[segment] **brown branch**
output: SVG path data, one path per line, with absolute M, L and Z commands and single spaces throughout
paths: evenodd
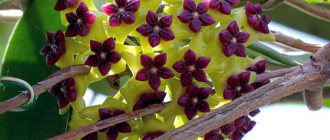
M 237 99 L 196 119 L 193 120 L 175 130 L 168 132 L 161 136 L 155 140 L 168 140 L 185 139 L 190 140 L 202 135 L 212 130 L 231 122 L 237 118 L 246 115 L 250 112 L 261 107 L 270 103 L 275 102 L 279 100 L 284 97 L 288 96 L 294 93 L 307 89 L 313 89 L 317 88 L 322 85 L 329 79 L 330 71 L 330 56 L 327 54 L 330 54 L 330 45 L 328 45 L 318 51 L 314 56 L 314 60 L 308 62 L 299 69 L 285 76 L 280 78 L 269 84 L 256 90 Z
M 327 9 L 319 6 L 310 4 L 305 2 L 302 0 L 286 0 L 286 2 L 294 7 L 295 7 L 300 10 L 309 14 L 318 18 L 328 21 L 330 21 L 330 10 Z
M 48 139 L 51 140 L 66 140 L 73 139 L 79 136 L 81 136 L 95 132 L 102 129 L 107 128 L 114 125 L 131 120 L 135 118 L 136 118 L 153 114 L 158 112 L 162 110 L 165 106 L 165 104 L 160 105 L 158 104 L 159 105 L 154 105 L 147 108 L 141 109 L 131 112 L 126 113 L 118 116 L 106 119 L 90 125 L 82 128 L 71 131 L 55 137 Z
M 298 93 L 291 95 L 281 99 L 279 102 L 285 103 L 288 102 L 300 102 L 304 101 L 303 92 L 298 92 Z M 323 99 L 330 99 L 330 92 L 329 88 L 325 87 L 324 89 L 323 87 Z
M 21 0 L 12 0 L 10 1 L 6 1 L 1 3 L 0 6 L 0 10 L 9 10 L 13 9 L 22 10 L 23 8 L 23 6 L 21 2 L 19 1 Z
M 296 70 L 299 69 L 299 66 L 295 66 L 297 67 L 293 67 L 281 69 L 268 72 L 267 72 L 260 74 L 257 75 L 255 81 L 253 82 L 260 82 L 265 80 L 274 78 L 283 76 Z
M 321 47 L 311 44 L 303 42 L 302 40 L 293 38 L 293 37 L 288 36 L 276 31 L 271 31 L 274 33 L 276 40 L 276 41 L 289 46 L 295 48 L 299 50 L 305 51 L 313 53 L 317 52 L 317 50 L 321 48 Z
M 90 71 L 90 67 L 85 65 L 77 65 L 73 66 L 70 66 L 60 70 L 56 72 L 50 76 L 45 80 L 40 82 L 33 86 L 32 86 L 35 93 L 35 96 L 38 96 L 43 93 L 48 89 L 58 83 L 68 78 L 78 75 L 85 75 L 89 73 Z M 15 97 L 0 103 L 0 114 L 1 114 L 8 111 L 8 110 L 13 109 L 25 103 L 29 100 L 30 97 L 29 92 L 25 91 Z
M 161 110 L 166 106 L 164 105 L 157 105 L 152 107 L 143 109 L 141 110 L 130 112 L 120 116 L 109 119 L 104 120 L 90 125 L 79 129 L 74 130 L 64 134 L 51 138 L 51 140 L 70 139 L 72 139 L 76 137 L 88 134 L 114 125 L 140 117 L 148 115 L 153 114 Z M 299 68 L 300 67 L 291 67 L 293 68 L 288 68 L 274 71 L 268 72 L 264 74 L 257 75 L 257 79 L 261 81 L 285 75 Z

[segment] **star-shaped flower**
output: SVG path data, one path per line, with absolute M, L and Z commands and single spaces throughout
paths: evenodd
M 141 63 L 144 68 L 143 68 L 138 71 L 136 76 L 135 79 L 139 81 L 148 81 L 149 84 L 153 90 L 157 91 L 161 83 L 161 82 L 160 78 L 167 79 L 172 78 L 174 75 L 172 71 L 168 68 L 163 66 L 166 64 L 166 60 L 167 58 L 165 53 L 161 53 L 161 54 L 155 56 L 153 60 L 149 55 L 141 55 L 140 60 Z
M 131 132 L 131 128 L 129 124 L 127 122 L 123 122 L 102 130 L 100 131 L 106 131 L 106 134 L 108 138 L 108 140 L 116 140 L 119 134 L 119 132 L 122 133 L 127 133 Z M 114 117 L 125 113 L 125 111 L 123 110 L 118 109 L 113 111 L 110 110 L 105 108 L 102 108 L 98 110 L 99 114 L 100 120 L 102 120 Z
M 230 15 L 231 11 L 232 8 L 237 5 L 240 1 L 241 0 L 210 0 L 209 5 L 209 7 L 213 9 L 217 9 L 222 13 L 228 15 Z
M 205 140 L 224 140 L 224 135 L 229 136 L 236 130 L 236 128 L 234 124 L 235 123 L 227 123 L 229 124 L 225 124 L 225 125 L 211 131 L 205 134 L 204 137 Z
M 163 39 L 163 40 L 168 41 L 173 40 L 175 37 L 173 33 L 169 27 L 171 26 L 173 17 L 171 16 L 173 15 L 167 15 L 160 18 L 160 20 L 158 20 L 157 14 L 151 11 L 148 11 L 146 18 L 147 24 L 143 24 L 135 30 L 144 36 L 148 36 L 149 44 L 153 47 L 154 47 L 160 44 L 160 40 Z
M 142 94 L 139 98 L 139 99 L 135 104 L 133 108 L 133 110 L 136 110 L 148 107 L 155 104 L 161 104 L 163 101 L 166 95 L 166 93 L 164 92 L 160 92 L 156 91 L 154 92 L 149 92 Z
M 111 64 L 119 62 L 121 58 L 121 55 L 113 49 L 115 49 L 115 42 L 113 38 L 112 37 L 102 42 L 104 43 L 101 43 L 97 41 L 92 40 L 90 41 L 90 45 L 91 49 L 95 54 L 88 57 L 85 63 L 87 65 L 95 67 L 98 67 L 99 70 L 102 75 L 103 75 L 107 74 L 110 70 L 111 68 Z
M 40 54 L 45 57 L 46 57 L 46 61 L 48 66 L 51 66 L 55 64 L 65 52 L 65 38 L 64 33 L 60 30 L 59 29 L 56 33 L 52 32 L 47 32 L 46 35 L 46 39 L 47 45 L 43 45 L 45 46 L 41 49 Z
M 75 89 L 74 84 L 75 83 L 73 78 L 69 78 L 57 84 L 48 90 L 49 93 L 57 98 L 57 101 L 58 105 L 61 109 L 68 105 L 69 103 L 75 101 L 77 97 L 77 93 Z
M 229 57 L 234 54 L 241 57 L 245 57 L 246 55 L 246 51 L 244 46 L 243 43 L 247 42 L 250 36 L 250 34 L 246 32 L 240 32 L 240 30 L 236 21 L 234 20 L 227 26 L 226 30 L 223 31 L 219 33 L 219 39 L 223 47 L 222 48 L 223 51 L 226 56 Z
M 255 29 L 256 30 L 263 33 L 269 33 L 269 30 L 268 25 L 271 21 L 267 16 L 263 14 L 262 7 L 259 3 L 255 4 L 249 1 L 247 1 L 246 6 L 246 13 L 248 20 L 249 25 Z
M 225 89 L 224 90 L 223 95 L 224 99 L 231 100 L 233 100 L 243 95 L 244 94 L 248 93 L 254 90 L 254 88 L 249 84 L 250 76 L 250 72 L 246 71 L 236 75 L 230 76 L 227 80 L 227 85 Z
M 266 62 L 265 60 L 261 60 L 259 61 L 253 65 L 248 68 L 247 70 L 250 71 L 256 72 L 256 74 L 260 74 L 265 72 L 266 68 Z M 255 89 L 256 89 L 265 85 L 271 82 L 270 81 L 268 78 L 267 80 L 266 80 L 259 82 L 255 82 L 251 84 L 254 88 Z
M 207 15 L 208 7 L 208 2 L 203 2 L 199 3 L 196 7 L 196 3 L 193 1 L 195 0 L 184 0 L 183 6 L 184 10 L 177 16 L 180 21 L 184 23 L 188 23 L 189 25 L 190 30 L 195 33 L 197 33 L 201 28 L 201 26 L 208 26 L 214 24 L 215 22 L 212 17 L 208 14 Z
M 224 140 L 224 135 L 228 137 L 229 139 L 234 140 L 241 140 L 245 134 L 249 132 L 255 126 L 256 122 L 251 120 L 249 117 L 245 116 L 244 116 L 237 119 L 232 122 L 220 127 L 209 132 L 204 135 L 204 139 L 207 140 Z
M 204 112 L 209 112 L 210 110 L 209 104 L 205 101 L 209 96 L 211 94 L 212 90 L 211 88 L 206 88 L 204 87 L 200 88 L 194 85 L 190 85 L 186 87 L 186 94 L 183 95 L 179 98 L 178 103 L 180 106 L 184 107 L 184 110 L 187 117 L 190 120 L 196 116 L 197 115 L 197 111 Z
M 210 61 L 210 59 L 206 57 L 198 57 L 197 59 L 195 52 L 191 51 L 193 50 L 189 50 L 185 53 L 184 57 L 184 61 L 181 60 L 177 62 L 172 66 L 177 72 L 181 73 L 180 78 L 181 83 L 184 87 L 188 85 L 192 84 L 192 80 L 194 77 L 197 81 L 202 82 L 207 82 L 207 77 L 205 71 L 202 69 L 205 69 L 208 65 Z
M 255 74 L 260 74 L 265 72 L 267 63 L 266 64 L 266 60 L 261 60 L 259 61 L 253 65 L 247 68 L 247 70 L 252 71 L 257 73 Z
M 245 134 L 252 130 L 253 128 L 256 124 L 256 122 L 251 120 L 248 116 L 243 116 L 239 118 L 234 121 L 234 124 L 236 129 L 231 135 L 232 140 L 241 140 Z
M 86 135 L 80 140 L 97 140 L 97 132 L 92 132 L 94 133 L 91 133 L 87 135 Z
M 143 140 L 152 140 L 164 134 L 164 132 L 162 131 L 155 131 L 157 132 L 147 133 L 143 138 Z
M 112 3 L 106 4 L 101 7 L 106 14 L 110 16 L 109 21 L 111 27 L 119 26 L 123 20 L 126 24 L 131 24 L 135 22 L 135 20 L 134 13 L 139 10 L 140 4 L 140 0 L 115 0 L 116 5 Z
M 78 1 L 79 0 L 57 0 L 57 2 L 54 8 L 56 11 L 60 11 L 64 10 L 68 8 L 72 8 L 77 5 Z
M 224 140 L 224 137 L 222 133 L 221 132 L 221 127 L 218 128 L 213 130 L 209 132 L 204 135 L 204 140 Z
M 89 10 L 85 3 L 83 2 L 81 2 L 76 10 L 76 14 L 72 12 L 68 13 L 65 15 L 67 20 L 69 23 L 68 27 L 67 27 L 65 35 L 68 37 L 73 37 L 78 35 L 82 36 L 86 36 L 90 31 L 90 27 L 94 22 L 95 18 L 95 14 L 91 12 L 89 12 Z

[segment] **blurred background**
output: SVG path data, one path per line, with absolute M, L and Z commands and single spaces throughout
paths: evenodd
M 330 100 L 326 99 L 325 102 L 325 107 L 316 112 L 309 111 L 302 101 L 302 96 L 298 93 L 283 100 L 278 103 L 269 105 L 265 107 L 261 108 L 261 113 L 252 119 L 258 122 L 254 129 L 245 136 L 243 140 L 293 140 L 297 139 L 302 140 L 308 140 L 312 139 L 319 140 L 329 140 L 330 138 L 327 132 L 330 125 Z M 329 43 L 330 37 L 330 22 L 318 19 L 294 8 L 285 3 L 274 9 L 266 11 L 266 13 L 272 20 L 270 27 L 271 30 L 282 32 L 283 34 L 297 38 L 309 43 L 323 45 Z M 267 47 L 278 52 L 273 56 L 269 56 L 269 50 L 261 50 L 252 45 L 248 51 L 250 56 L 257 57 L 262 57 L 267 59 L 269 63 L 269 70 L 276 69 L 297 65 L 307 60 L 310 54 L 277 44 L 262 43 Z M 0 0 L 0 62 L 2 63 L 2 57 L 16 23 L 23 14 L 22 10 L 24 6 L 18 5 L 14 5 L 9 9 L 1 3 L 4 0 Z M 93 105 L 102 103 L 106 96 L 113 94 L 113 89 L 108 85 L 106 81 L 102 81 L 91 85 L 87 93 L 84 97 L 88 105 Z M 325 7 L 330 8 L 330 3 L 321 1 L 316 1 L 316 4 Z M 10 120 L 11 115 L 9 115 L 0 117 L 0 125 L 1 127 L 1 122 Z M 325 96 L 329 97 L 330 88 L 326 87 L 325 90 Z M 9 131 L 5 128 L 0 128 L 0 131 Z M 54 99 L 52 104 L 56 104 Z M 29 36 L 32 38 L 37 37 L 35 36 Z M 31 55 L 40 55 L 38 54 L 28 54 Z M 26 116 L 31 115 L 27 112 Z M 121 81 L 125 81 L 124 77 Z M 44 36 L 37 36 L 39 38 Z M 31 38 L 25 38 L 28 40 Z M 32 83 L 38 80 L 30 82 Z

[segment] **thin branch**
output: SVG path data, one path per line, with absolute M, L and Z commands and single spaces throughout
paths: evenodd
M 23 10 L 23 6 L 21 2 L 19 1 L 21 0 L 13 0 L 9 1 L 6 1 L 1 3 L 0 6 L 0 10 L 13 10 L 11 9 Z
M 231 122 L 237 118 L 246 115 L 250 112 L 263 106 L 277 101 L 284 97 L 288 96 L 294 93 L 307 89 L 313 89 L 318 87 L 323 84 L 329 79 L 330 73 L 330 56 L 327 54 L 330 54 L 330 44 L 321 49 L 313 56 L 316 59 L 309 61 L 299 69 L 285 76 L 280 78 L 269 84 L 256 90 L 237 99 L 202 116 L 189 122 L 183 126 L 182 126 L 159 137 L 155 140 L 169 140 L 184 139 L 188 140 L 193 139 L 221 126 Z
M 256 76 L 256 78 L 254 82 L 260 82 L 265 80 L 274 78 L 283 76 L 296 70 L 300 68 L 299 66 L 295 66 L 297 67 L 293 67 L 281 69 L 268 72 L 263 73 Z
M 56 72 L 50 76 L 45 80 L 40 82 L 33 86 L 32 86 L 35 93 L 35 96 L 38 96 L 45 92 L 45 91 L 53 86 L 58 83 L 68 78 L 78 75 L 85 75 L 89 73 L 90 71 L 90 67 L 85 65 L 76 65 L 74 66 L 70 66 L 60 70 Z M 13 109 L 25 103 L 29 100 L 30 97 L 28 92 L 22 92 L 22 93 L 16 96 L 15 97 L 0 103 L 0 114 L 1 114 L 8 111 L 8 110 Z
M 160 105 L 159 103 L 158 105 L 154 105 L 147 108 L 141 109 L 131 112 L 126 113 L 118 116 L 106 119 L 98 122 L 79 129 L 74 130 L 55 137 L 48 139 L 51 140 L 66 140 L 73 139 L 79 136 L 81 136 L 95 132 L 102 129 L 107 128 L 114 125 L 131 120 L 135 118 L 141 117 L 153 114 L 158 112 L 162 110 L 165 106 L 165 104 Z
M 299 93 L 294 94 L 287 97 L 281 99 L 279 102 L 285 103 L 288 102 L 301 102 L 305 100 L 302 98 L 304 98 L 302 94 L 303 94 L 303 92 L 299 92 Z M 330 92 L 329 88 L 325 88 L 327 87 L 323 88 L 323 99 L 330 99 Z
M 319 6 L 307 3 L 302 0 L 286 0 L 287 3 L 293 6 L 302 11 L 307 13 L 320 19 L 327 20 L 325 21 L 330 21 L 330 10 L 327 9 Z
M 156 106 L 149 108 L 139 110 L 140 113 L 136 113 L 136 111 L 130 112 L 125 114 L 121 116 L 116 117 L 98 122 L 80 129 L 74 130 L 64 134 L 51 138 L 52 140 L 67 139 L 71 139 L 80 136 L 84 135 L 103 129 L 120 123 L 136 118 L 143 116 L 152 114 L 157 112 L 163 109 L 165 105 L 160 105 L 162 106 Z M 291 68 L 287 68 L 279 70 L 268 72 L 264 74 L 257 75 L 257 76 L 256 80 L 261 81 L 268 79 L 279 77 L 289 73 L 295 70 L 299 69 L 299 67 L 293 67 Z
M 321 47 L 311 44 L 303 42 L 302 40 L 296 39 L 292 37 L 288 36 L 276 31 L 271 31 L 274 33 L 276 40 L 276 41 L 289 46 L 295 48 L 299 50 L 301 50 L 313 53 L 317 52 L 317 50 L 321 48 Z

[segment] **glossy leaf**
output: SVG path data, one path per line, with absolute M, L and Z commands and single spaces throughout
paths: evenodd
M 52 10 L 56 1 L 35 0 L 31 0 L 22 18 L 18 23 L 12 35 L 6 50 L 5 51 L 4 61 L 1 73 L 2 76 L 11 76 L 23 79 L 24 80 L 33 85 L 45 78 L 55 70 L 53 66 L 50 68 L 46 66 L 45 59 L 38 53 L 45 42 L 45 35 L 46 31 L 55 31 L 63 28 L 60 24 L 60 17 L 59 13 Z M 17 113 L 8 112 L 0 115 L 0 139 L 45 139 L 62 133 L 66 131 L 66 124 L 68 119 L 68 115 L 59 116 L 58 111 L 58 107 L 55 98 L 47 93 L 45 93 L 38 98 L 36 106 L 29 111 Z M 15 89 L 8 88 L 0 91 L 0 100 L 3 101 L 20 92 Z
M 248 48 L 259 53 L 264 55 L 278 62 L 287 66 L 296 66 L 300 64 L 296 61 L 291 59 L 288 55 L 282 54 L 276 51 L 268 46 L 264 45 L 260 43 L 255 43 L 251 45 Z

